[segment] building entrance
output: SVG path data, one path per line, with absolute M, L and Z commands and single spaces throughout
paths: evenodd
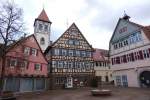
M 68 78 L 67 76 L 66 88 L 73 88 L 73 79 L 70 75 Z
M 150 87 L 150 71 L 143 71 L 140 75 L 140 81 L 142 86 Z

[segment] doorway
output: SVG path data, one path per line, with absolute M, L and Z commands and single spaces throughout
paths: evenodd
M 73 88 L 73 79 L 70 75 L 68 78 L 67 76 L 66 87 L 67 88 Z
M 150 71 L 144 71 L 140 74 L 140 78 L 139 76 L 140 80 L 140 82 L 143 88 L 143 86 L 146 87 L 144 86 L 149 87 L 150 87 Z

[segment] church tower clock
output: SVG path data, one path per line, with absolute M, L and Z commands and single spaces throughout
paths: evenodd
M 48 46 L 50 42 L 51 25 L 53 23 L 50 21 L 44 9 L 43 9 L 39 16 L 37 16 L 39 17 L 35 19 L 34 24 L 34 34 L 43 52 L 45 51 Z

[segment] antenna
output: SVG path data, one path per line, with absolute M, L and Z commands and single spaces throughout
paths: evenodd
M 45 6 L 44 0 L 43 0 L 42 4 L 44 5 L 42 5 L 44 10 Z
M 68 19 L 67 17 L 66 24 L 68 30 L 69 21 L 68 23 Z

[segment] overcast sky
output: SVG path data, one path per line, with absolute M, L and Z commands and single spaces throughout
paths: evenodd
M 33 32 L 33 25 L 34 21 L 38 16 L 41 12 L 44 6 L 44 8 L 52 24 L 51 40 L 55 41 L 67 28 L 67 21 L 69 25 L 69 26 L 74 22 L 91 45 L 95 48 L 108 49 L 109 41 L 119 18 L 123 16 L 125 9 L 125 11 L 131 18 L 130 20 L 143 25 L 150 25 L 150 0 L 14 0 L 14 2 L 18 4 L 24 11 L 24 21 L 26 24 L 27 32 L 30 34 L 34 33 Z

